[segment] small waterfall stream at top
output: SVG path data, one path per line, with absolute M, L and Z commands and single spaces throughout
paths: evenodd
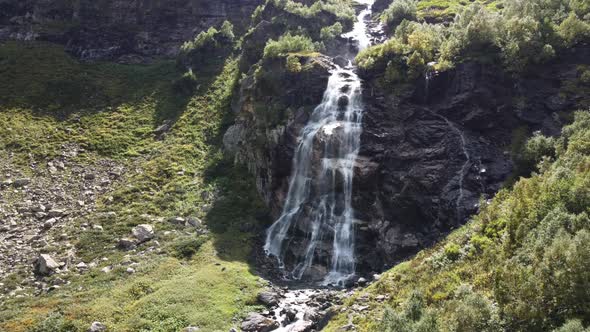
M 287 278 L 300 280 L 320 255 L 318 245 L 323 240 L 332 239 L 331 260 L 323 280 L 323 285 L 342 285 L 355 275 L 355 251 L 354 212 L 352 206 L 352 190 L 355 161 L 359 152 L 363 110 L 361 87 L 361 81 L 354 71 L 353 65 L 350 61 L 347 67 L 336 66 L 332 71 L 321 104 L 315 108 L 307 124 L 302 130 L 293 158 L 293 168 L 286 200 L 281 215 L 268 230 L 264 248 L 267 255 L 276 257 Z M 355 0 L 368 6 L 360 13 L 352 31 L 342 36 L 356 40 L 359 51 L 371 45 L 371 41 L 368 33 L 367 22 L 374 0 Z M 285 254 L 291 242 L 290 233 L 294 227 L 305 228 L 304 251 L 299 255 L 290 272 L 285 269 Z

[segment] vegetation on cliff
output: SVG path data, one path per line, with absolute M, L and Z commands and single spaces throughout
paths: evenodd
M 564 127 L 561 139 L 546 138 L 539 135 L 528 141 L 527 148 L 529 158 L 538 162 L 538 172 L 530 178 L 519 180 L 512 189 L 504 189 L 491 201 L 482 203 L 482 210 L 472 221 L 432 248 L 384 273 L 378 281 L 351 299 L 345 307 L 362 302 L 370 306 L 367 313 L 349 316 L 348 310 L 338 315 L 326 330 L 332 331 L 345 324 L 349 318 L 364 331 L 547 331 L 562 328 L 558 331 L 583 331 L 582 324 L 587 327 L 590 317 L 590 257 L 588 249 L 590 238 L 590 144 L 590 111 L 576 112 L 574 124 Z
M 477 2 L 461 8 L 448 26 L 440 24 L 425 22 L 419 18 L 419 7 L 414 0 L 394 1 L 382 16 L 393 33 L 393 37 L 382 44 L 371 47 L 358 55 L 357 61 L 362 69 L 374 73 L 384 72 L 384 82 L 391 84 L 414 79 L 428 70 L 444 71 L 465 60 L 502 63 L 505 68 L 516 73 L 524 72 L 533 66 L 552 60 L 558 53 L 590 39 L 590 8 L 575 1 L 549 1 L 541 0 L 529 1 L 511 0 L 503 2 L 502 9 L 491 9 Z

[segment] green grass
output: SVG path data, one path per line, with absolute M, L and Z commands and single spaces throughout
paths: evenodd
M 86 150 L 74 160 L 81 165 L 89 165 L 102 158 L 111 158 L 131 170 L 103 197 L 99 197 L 96 214 L 76 221 L 65 229 L 74 239 L 78 256 L 86 262 L 107 257 L 96 269 L 80 276 L 72 272 L 63 276 L 72 283 L 38 298 L 9 299 L 0 305 L 0 331 L 30 331 L 47 329 L 85 331 L 95 319 L 102 321 L 113 331 L 175 331 L 190 325 L 200 326 L 204 331 L 228 331 L 251 307 L 261 286 L 248 261 L 254 234 L 240 229 L 253 229 L 266 221 L 266 209 L 258 197 L 252 178 L 224 158 L 220 150 L 221 135 L 232 116 L 230 105 L 238 78 L 237 61 L 231 57 L 195 72 L 198 88 L 191 94 L 175 92 L 174 82 L 182 76 L 173 62 L 126 66 L 109 63 L 82 64 L 66 55 L 60 47 L 49 44 L 0 44 L 0 72 L 6 79 L 0 81 L 0 154 L 11 153 L 13 167 L 25 169 L 30 162 L 40 162 L 43 168 L 46 161 L 60 154 L 63 143 L 78 144 Z M 110 273 L 99 272 L 100 268 L 121 262 L 126 254 L 114 248 L 118 238 L 129 236 L 131 227 L 146 222 L 154 224 L 161 251 L 131 258 L 140 263 L 135 274 L 129 276 L 124 267 L 117 267 Z M 207 237 L 198 237 L 193 229 L 180 229 L 166 221 L 159 223 L 146 219 L 146 214 L 164 220 L 173 216 L 189 216 L 201 218 L 211 232 Z M 175 123 L 170 133 L 161 141 L 151 133 L 166 118 Z M 105 231 L 81 231 L 79 225 L 90 220 L 100 222 Z M 101 218 L 101 212 L 116 212 L 116 218 Z M 15 274 L 7 281 L 17 286 L 19 277 Z M 177 231 L 171 235 L 164 235 L 164 231 Z

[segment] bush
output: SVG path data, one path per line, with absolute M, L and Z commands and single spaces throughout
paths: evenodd
M 65 332 L 76 331 L 77 329 L 73 323 L 66 320 L 61 313 L 51 313 L 42 321 L 38 323 L 33 327 L 27 330 L 30 332 L 49 332 L 47 331 L 56 332 Z
M 562 38 L 564 42 L 566 47 L 570 47 L 575 45 L 580 42 L 590 37 L 590 24 L 587 23 L 579 19 L 575 13 L 570 13 L 567 19 L 564 20 L 559 26 L 557 30 L 558 34 Z
M 287 57 L 287 69 L 289 72 L 296 73 L 301 72 L 302 68 L 299 57 L 291 55 Z
M 445 246 L 444 251 L 445 255 L 449 260 L 453 261 L 459 259 L 461 255 L 461 250 L 460 246 L 454 243 L 452 243 Z
M 288 55 L 290 53 L 299 53 L 314 52 L 319 48 L 318 44 L 314 44 L 311 38 L 301 35 L 292 35 L 288 33 L 279 38 L 277 41 L 271 39 L 267 43 L 264 50 L 264 58 L 274 58 Z
M 205 31 L 201 31 L 193 41 L 185 42 L 181 47 L 178 59 L 179 64 L 183 66 L 189 66 L 195 68 L 206 64 L 211 60 L 231 50 L 235 37 L 233 31 L 233 25 L 226 20 L 222 25 L 218 31 L 214 26 Z
M 431 312 L 424 309 L 425 303 L 423 294 L 419 291 L 414 290 L 406 302 L 403 307 L 403 312 L 399 313 L 390 308 L 386 308 L 378 331 L 389 332 L 435 332 L 439 331 L 436 316 Z
M 395 0 L 383 13 L 381 17 L 382 22 L 388 26 L 393 28 L 400 24 L 404 20 L 414 21 L 417 17 L 417 0 Z
M 543 136 L 540 132 L 536 132 L 534 136 L 529 139 L 524 147 L 524 150 L 521 157 L 523 162 L 528 165 L 532 167 L 536 165 L 545 157 L 549 157 L 554 158 L 556 153 L 555 145 L 556 143 L 555 138 Z
M 561 327 L 553 331 L 556 332 L 590 332 L 590 328 L 585 329 L 580 320 L 570 320 Z
M 476 3 L 467 7 L 457 15 L 448 30 L 449 36 L 441 45 L 441 56 L 439 61 L 448 63 L 451 67 L 457 60 L 459 56 L 482 50 L 494 45 L 498 36 L 499 26 L 499 18 L 497 14 L 491 13 L 481 5 Z
M 178 79 L 173 82 L 173 87 L 176 92 L 184 95 L 188 95 L 192 94 L 197 86 L 197 80 L 196 76 L 190 68 L 189 70 Z
M 341 23 L 337 21 L 334 25 L 325 27 L 322 28 L 320 34 L 320 38 L 325 41 L 333 40 L 334 39 L 339 36 L 342 35 L 343 31 L 343 27 Z
M 491 332 L 502 331 L 500 320 L 497 309 L 490 300 L 478 293 L 473 292 L 470 286 L 462 285 L 456 291 L 454 300 L 447 304 L 447 307 L 451 309 L 449 325 L 451 331 L 462 332 L 470 332 L 474 331 L 485 332 Z
M 207 241 L 207 237 L 203 236 L 198 236 L 194 237 L 189 237 L 183 238 L 179 240 L 172 244 L 172 254 L 177 257 L 186 259 L 190 258 L 197 253 L 201 246 Z

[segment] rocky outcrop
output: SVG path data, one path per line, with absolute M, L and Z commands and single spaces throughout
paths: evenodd
M 580 98 L 573 93 L 564 98 L 565 87 L 576 81 L 576 66 L 589 63 L 590 48 L 580 48 L 528 76 L 515 79 L 498 67 L 473 63 L 459 64 L 455 70 L 436 76 L 430 82 L 422 81 L 404 95 L 391 95 L 376 84 L 377 78 L 368 77 L 365 87 L 365 115 L 361 149 L 356 169 L 354 203 L 359 221 L 357 229 L 357 254 L 360 270 L 378 270 L 404 258 L 433 243 L 449 231 L 465 222 L 478 208 L 481 199 L 488 199 L 501 188 L 514 169 L 511 148 L 514 133 L 519 129 L 530 133 L 539 130 L 548 135 L 559 135 L 562 126 Z
M 297 143 L 300 130 L 304 126 L 313 110 L 320 102 L 329 77 L 329 71 L 333 64 L 326 58 L 321 56 L 299 57 L 302 67 L 301 71 L 291 72 L 286 68 L 286 58 L 266 59 L 259 70 L 253 69 L 242 83 L 240 94 L 240 100 L 236 102 L 235 111 L 237 112 L 236 123 L 228 129 L 223 140 L 227 151 L 235 158 L 236 162 L 246 164 L 249 170 L 256 175 L 256 182 L 258 190 L 275 215 L 279 213 L 288 187 L 288 178 L 291 173 L 293 151 Z
M 264 0 L 222 0 L 216 1 L 194 0 L 190 1 L 174 0 L 157 1 L 151 0 L 102 0 L 98 1 L 84 0 L 69 1 L 25 0 L 9 0 L 0 2 L 0 40 L 41 40 L 64 44 L 69 52 L 84 60 L 118 60 L 122 62 L 138 62 L 145 61 L 145 57 L 162 56 L 175 56 L 180 45 L 185 41 L 193 38 L 196 34 L 213 26 L 218 26 L 225 20 L 233 21 L 239 31 L 243 31 L 249 23 L 252 12 Z
M 489 198 L 501 188 L 514 169 L 511 151 L 514 133 L 518 131 L 532 132 L 538 130 L 549 135 L 557 135 L 572 109 L 586 98 L 570 88 L 576 80 L 578 65 L 590 63 L 590 48 L 581 47 L 524 77 L 514 78 L 499 67 L 475 63 L 460 64 L 454 70 L 436 75 L 429 80 L 419 80 L 408 89 L 395 92 L 381 85 L 379 74 L 365 75 L 363 96 L 365 107 L 361 148 L 355 167 L 353 203 L 356 221 L 356 245 L 357 269 L 364 273 L 381 270 L 432 244 L 442 236 L 463 223 L 478 210 L 481 199 Z M 307 122 L 309 113 L 319 102 L 326 85 L 328 65 L 316 65 L 312 71 L 295 74 L 289 73 L 276 64 L 266 64 L 261 68 L 273 73 L 272 79 L 250 75 L 244 82 L 238 107 L 238 122 L 226 133 L 225 146 L 256 175 L 258 188 L 276 218 L 280 213 L 287 191 L 293 153 L 300 130 Z M 324 64 L 321 58 L 304 60 Z

